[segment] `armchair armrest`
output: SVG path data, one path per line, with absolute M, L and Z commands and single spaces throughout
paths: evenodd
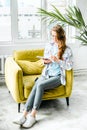
M 5 62 L 5 78 L 6 84 L 14 99 L 17 103 L 19 103 L 24 100 L 23 91 L 23 74 L 22 70 L 14 60 L 13 57 L 8 57 Z
M 67 98 L 68 97 L 71 95 L 73 83 L 73 69 L 69 70 L 67 70 L 66 73 L 66 85 L 65 86 Z

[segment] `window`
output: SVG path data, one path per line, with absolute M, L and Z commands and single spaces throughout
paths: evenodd
M 59 0 L 61 1 L 53 0 L 48 0 L 47 3 L 47 9 L 48 11 L 52 11 L 53 7 L 50 5 L 53 5 L 57 7 L 62 14 L 64 14 L 66 10 L 66 9 L 68 6 L 69 5 L 76 5 L 76 1 L 74 0 Z M 72 37 L 75 35 L 75 28 L 70 26 L 66 26 L 64 29 L 66 33 L 67 42 L 70 43 L 71 43 L 75 42 L 75 38 Z M 56 23 L 52 24 L 48 27 L 47 33 L 48 31 L 48 35 L 49 41 L 51 38 L 49 31 L 51 27 L 52 29 L 52 26 L 56 25 L 54 24 Z
M 75 40 L 77 39 L 74 38 L 76 33 L 76 29 L 74 27 L 70 26 L 67 27 L 67 31 L 68 43 L 72 44 L 70 43 L 75 43 Z M 67 3 L 70 5 L 76 5 L 76 0 L 71 0 Z
M 60 1 L 54 0 L 0 0 L 0 41 L 6 41 L 7 44 L 9 43 L 7 41 L 11 41 L 10 43 L 22 43 L 26 42 L 30 43 L 32 41 L 34 43 L 44 42 L 48 40 L 50 29 L 53 26 L 47 26 L 47 24 L 42 21 L 41 18 L 40 14 L 37 13 L 38 9 L 38 8 L 42 8 L 46 9 L 50 11 L 52 10 L 52 4 L 56 6 L 60 11 L 64 13 L 66 8 L 68 4 L 73 4 L 73 2 L 71 2 L 76 0 L 58 0 Z M 72 28 L 72 32 L 69 26 L 66 30 L 68 36 L 71 37 L 73 30 Z M 74 31 L 75 33 L 75 30 Z
M 53 0 L 48 0 L 47 5 L 47 10 L 51 10 L 50 11 L 52 10 L 52 6 L 50 5 L 52 5 L 56 6 L 63 14 L 65 12 L 65 8 L 66 8 L 68 3 L 67 0 L 59 0 L 61 1 Z
M 18 0 L 18 37 L 19 39 L 28 38 L 28 39 L 35 38 L 33 39 L 41 38 L 42 34 L 41 31 L 42 33 L 41 28 L 42 30 L 41 25 L 41 18 L 39 14 L 37 14 L 38 8 L 41 8 L 41 0 L 35 1 L 37 0 Z
M 68 4 L 68 0 L 59 0 L 61 1 L 53 0 L 48 0 L 47 3 L 47 9 L 48 11 L 52 11 L 53 7 L 51 6 L 53 5 L 57 8 L 58 8 L 59 11 L 64 14 L 65 13 L 65 9 L 66 9 Z M 51 38 L 49 29 L 50 30 L 56 23 L 54 23 L 48 26 L 48 28 L 47 33 L 48 31 L 48 40 L 52 39 Z M 67 30 L 67 28 L 64 29 Z
M 10 0 L 0 0 L 0 41 L 11 41 L 11 19 L 10 6 Z

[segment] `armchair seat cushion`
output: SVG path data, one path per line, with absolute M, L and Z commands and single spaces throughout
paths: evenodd
M 28 76 L 23 76 L 23 80 L 24 90 L 24 97 L 27 99 L 32 89 L 32 87 L 34 84 L 36 78 L 40 76 L 41 75 L 32 75 Z M 46 90 L 44 93 L 43 97 L 44 101 L 46 99 L 54 99 L 59 96 L 63 96 L 65 93 L 65 88 L 62 84 L 60 87 L 56 87 L 56 88 L 50 90 Z M 30 79 L 30 80 L 29 81 L 29 79 Z
M 65 87 L 62 85 L 53 89 L 47 90 L 46 89 L 43 96 L 43 100 L 52 99 L 56 99 L 58 97 L 64 97 L 65 93 Z

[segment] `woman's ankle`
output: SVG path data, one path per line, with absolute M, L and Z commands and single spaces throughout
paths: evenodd
M 28 113 L 26 110 L 24 110 L 23 115 L 25 118 L 27 117 Z
M 30 114 L 31 116 L 35 118 L 37 113 L 37 110 L 36 109 L 32 109 L 31 113 Z

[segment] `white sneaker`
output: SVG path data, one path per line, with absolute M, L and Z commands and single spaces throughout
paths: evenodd
M 33 126 L 36 122 L 36 121 L 35 117 L 34 117 L 30 115 L 29 116 L 25 122 L 22 126 L 24 128 L 29 128 Z
M 13 121 L 13 123 L 20 125 L 24 124 L 26 120 L 27 119 L 23 116 L 17 120 Z

